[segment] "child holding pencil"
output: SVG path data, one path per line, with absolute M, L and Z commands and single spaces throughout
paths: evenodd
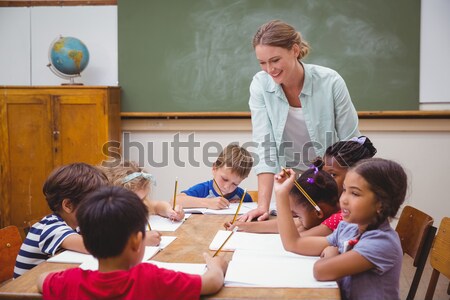
M 48 177 L 43 186 L 43 191 L 45 198 L 52 213 L 46 216 L 32 226 L 23 243 L 17 257 L 14 272 L 14 278 L 18 277 L 47 259 L 61 249 L 73 250 L 79 252 L 88 253 L 83 243 L 83 237 L 77 232 L 78 222 L 75 215 L 79 204 L 85 196 L 99 188 L 108 184 L 107 177 L 99 170 L 93 166 L 83 163 L 73 163 L 56 168 Z
M 245 191 L 238 186 L 249 174 L 253 165 L 253 159 L 250 153 L 245 149 L 235 144 L 230 144 L 221 152 L 213 166 L 212 171 L 213 179 L 196 185 L 180 193 L 176 198 L 179 203 L 186 208 L 193 208 L 204 207 L 212 209 L 223 209 L 228 207 L 230 202 L 239 202 Z M 243 202 L 252 202 L 251 196 L 247 194 L 244 197 Z
M 107 176 L 110 183 L 115 186 L 123 187 L 136 193 L 138 196 L 144 203 L 147 207 L 150 214 L 154 214 L 169 218 L 173 220 L 181 221 L 184 217 L 184 210 L 178 205 L 174 208 L 166 201 L 151 201 L 147 198 L 150 192 L 151 184 L 154 183 L 154 179 L 152 175 L 146 172 L 133 161 L 125 161 L 115 167 L 99 167 Z M 150 231 L 146 238 L 146 245 L 149 246 L 157 245 L 161 242 L 160 233 L 156 231 Z
M 363 136 L 353 138 L 348 141 L 340 141 L 327 148 L 324 156 L 323 165 L 323 170 L 331 175 L 337 183 L 339 197 L 341 195 L 343 182 L 348 169 L 360 160 L 373 157 L 377 151 L 368 137 Z M 332 211 L 325 211 L 324 219 L 314 218 L 301 222 L 296 217 L 294 221 L 301 236 L 327 236 L 335 230 L 342 219 L 341 212 L 339 208 L 339 201 L 336 202 L 337 211 L 329 215 L 326 215 Z M 239 227 L 239 231 L 262 233 L 278 233 L 278 227 L 276 219 L 257 222 L 244 222 L 238 221 L 233 224 Z M 315 160 L 314 167 L 321 165 L 322 160 Z M 233 228 L 230 223 L 226 223 L 225 226 L 228 230 Z M 310 227 L 304 227 L 305 223 L 310 224 Z M 321 206 L 319 198 L 317 204 Z
M 141 263 L 145 250 L 144 240 L 146 232 L 148 209 L 136 194 L 126 189 L 119 187 L 104 187 L 88 196 L 81 204 L 77 212 L 77 216 L 86 247 L 99 262 L 99 271 L 83 270 L 79 268 L 74 268 L 59 272 L 48 273 L 41 275 L 38 281 L 38 290 L 43 293 L 43 299 L 199 299 L 201 295 L 214 293 L 222 288 L 227 264 L 223 258 L 219 257 L 212 258 L 208 253 L 204 253 L 207 269 L 203 275 L 195 275 L 159 268 L 149 263 Z
M 275 189 L 278 211 L 278 226 L 284 248 L 289 251 L 304 255 L 314 255 L 323 257 L 314 264 L 314 275 L 317 280 L 338 280 L 343 299 L 399 299 L 399 280 L 403 254 L 398 235 L 389 223 L 389 218 L 394 218 L 405 198 L 407 187 L 407 177 L 402 167 L 394 161 L 377 158 L 373 158 L 360 161 L 349 170 L 344 180 L 343 192 L 340 198 L 343 220 L 335 231 L 327 237 L 306 237 L 300 238 L 290 215 L 289 193 L 293 185 L 293 176 L 288 177 L 282 172 L 275 176 Z M 293 170 L 288 170 L 290 175 L 294 175 Z

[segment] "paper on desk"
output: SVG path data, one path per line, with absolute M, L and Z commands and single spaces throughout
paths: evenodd
M 98 270 L 98 260 L 92 256 L 90 256 L 90 258 L 82 263 L 79 267 L 80 268 L 84 270 L 94 270 L 92 271 Z M 159 252 L 162 249 L 158 246 L 146 246 L 144 256 L 142 261 L 144 262 L 148 260 Z
M 204 274 L 204 273 L 206 269 L 206 264 L 190 263 L 172 263 L 162 262 L 151 260 L 145 262 L 147 263 L 151 263 L 161 268 L 163 268 L 180 272 L 188 273 L 189 274 L 200 275 Z
M 52 257 L 47 260 L 48 262 L 59 263 L 78 263 L 76 264 L 92 263 L 94 260 L 97 264 L 98 269 L 98 264 L 96 259 L 92 255 L 88 254 L 81 253 L 69 250 L 66 250 Z M 159 246 L 147 246 L 146 249 L 143 260 L 147 260 L 154 256 L 158 251 L 165 248 L 172 242 L 177 238 L 174 236 L 161 236 L 161 241 Z
M 222 249 L 222 251 L 233 251 L 237 249 L 250 249 L 254 250 L 261 249 L 261 250 L 268 249 L 276 251 L 286 252 L 285 251 L 282 244 L 281 239 L 279 234 L 262 234 L 242 232 L 235 232 Z M 216 250 L 222 245 L 226 238 L 230 235 L 231 231 L 219 230 L 216 234 L 209 246 L 209 250 Z
M 239 205 L 239 203 L 230 203 L 229 207 L 224 209 L 217 210 L 205 208 L 186 208 L 184 209 L 185 213 L 197 213 L 213 215 L 234 215 Z M 257 203 L 255 202 L 243 202 L 240 209 L 238 214 L 241 215 L 246 213 L 253 209 L 257 208 Z
M 69 250 L 66 250 L 54 256 L 47 259 L 47 262 L 62 263 L 75 263 L 79 264 L 84 262 L 92 257 L 90 254 L 86 254 L 73 251 Z
M 167 218 L 157 215 L 150 215 L 149 220 L 152 230 L 161 231 L 174 231 L 180 227 L 187 218 L 189 218 L 190 214 L 185 214 L 185 219 L 180 221 L 173 221 Z
M 225 278 L 225 286 L 241 287 L 242 286 L 282 288 L 337 288 L 337 283 L 334 281 L 316 281 L 313 275 L 313 265 L 320 258 L 318 257 L 293 256 L 273 255 L 273 253 L 266 255 L 261 252 L 255 252 L 244 250 L 247 253 L 238 253 L 243 250 L 237 249 L 233 255 L 233 258 L 229 264 Z M 235 260 L 236 253 L 239 258 Z M 243 259 L 246 258 L 252 257 L 252 259 Z

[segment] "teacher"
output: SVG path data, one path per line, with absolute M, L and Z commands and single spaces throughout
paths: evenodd
M 340 140 L 347 140 L 360 134 L 358 128 L 358 117 L 345 83 L 341 76 L 334 70 L 316 65 L 303 63 L 302 59 L 309 53 L 309 45 L 291 25 L 278 20 L 272 20 L 260 27 L 253 38 L 253 47 L 262 70 L 254 76 L 250 86 L 250 96 L 249 105 L 251 112 L 253 140 L 256 144 L 257 156 L 255 170 L 258 177 L 258 207 L 239 218 L 243 221 L 250 221 L 256 217 L 258 221 L 267 220 L 274 181 L 274 174 L 280 171 L 281 166 L 292 168 L 298 172 L 303 172 L 317 155 L 322 157 L 327 147 Z

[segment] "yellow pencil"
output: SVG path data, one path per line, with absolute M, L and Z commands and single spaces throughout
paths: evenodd
M 297 188 L 305 197 L 316 210 L 320 212 L 321 210 L 320 208 L 308 194 L 295 179 L 294 182 L 294 183 Z M 287 175 L 286 176 L 290 177 L 290 175 L 285 168 L 282 167 L 283 172 Z
M 148 223 L 148 228 L 150 232 L 152 230 L 150 224 L 149 220 Z
M 178 179 L 176 176 L 175 185 L 174 191 L 173 204 L 173 210 L 175 210 L 176 203 L 177 187 L 178 183 Z
M 247 189 L 245 189 L 243 194 L 240 200 L 240 202 L 236 211 L 233 219 L 231 223 L 232 224 L 234 224 L 235 221 L 240 209 L 243 202 L 245 196 L 247 192 Z
M 231 237 L 238 229 L 238 227 L 235 227 L 230 234 L 225 240 L 222 244 L 214 254 L 213 257 L 217 256 L 226 243 Z
M 218 189 L 219 193 L 222 198 L 224 198 L 224 196 L 219 186 L 214 178 L 213 177 L 213 181 L 216 186 Z

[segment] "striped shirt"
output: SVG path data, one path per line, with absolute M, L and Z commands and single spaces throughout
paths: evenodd
M 23 243 L 18 254 L 14 270 L 14 278 L 18 277 L 39 264 L 43 262 L 56 253 L 64 239 L 70 235 L 77 234 L 59 215 L 54 214 L 50 214 L 37 223 L 32 226 Z

